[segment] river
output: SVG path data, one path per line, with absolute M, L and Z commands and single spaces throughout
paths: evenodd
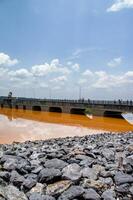
M 129 124 L 126 120 L 122 119 L 102 117 L 98 117 L 94 116 L 93 119 L 89 119 L 89 118 L 83 115 L 78 115 L 59 113 L 55 113 L 24 110 L 17 110 L 13 109 L 1 108 L 0 111 L 0 143 L 12 143 L 13 141 L 22 142 L 28 140 L 35 140 L 55 138 L 61 137 L 72 136 L 81 136 L 89 134 L 99 133 L 110 132 L 110 131 L 115 133 L 120 132 L 133 131 L 133 125 Z

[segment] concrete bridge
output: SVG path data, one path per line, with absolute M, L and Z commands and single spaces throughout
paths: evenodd
M 70 100 L 50 99 L 42 99 L 24 98 L 20 98 L 10 97 L 12 98 L 6 97 L 0 97 L 0 107 L 2 108 L 6 107 L 7 108 L 11 108 L 27 110 L 41 111 L 52 112 L 66 113 L 77 114 L 84 114 L 87 109 L 93 114 L 99 116 L 117 117 L 121 117 L 121 113 L 129 112 L 133 112 L 133 101 L 105 101 L 85 100 Z

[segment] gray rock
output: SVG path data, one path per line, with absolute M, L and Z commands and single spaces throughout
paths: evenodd
M 104 191 L 101 197 L 104 199 L 102 200 L 117 200 L 115 199 L 116 195 L 115 192 L 113 190 L 109 189 L 110 190 L 106 190 L 105 193 Z
M 89 200 L 100 200 L 100 195 L 93 189 L 89 189 L 85 190 L 84 196 L 83 194 L 84 199 Z
M 106 149 L 108 148 L 102 150 L 102 152 L 103 156 L 109 161 L 114 161 L 115 157 L 114 151 L 111 149 Z
M 116 191 L 120 193 L 129 193 L 129 184 L 123 184 L 121 185 L 120 185 L 116 187 Z
M 8 159 L 7 159 L 3 166 L 3 168 L 9 171 L 14 170 L 16 169 L 18 162 L 16 159 L 10 158 Z
M 133 183 L 133 176 L 120 172 L 117 172 L 114 178 L 116 184 L 118 185 L 126 183 Z
M 8 182 L 10 178 L 10 173 L 6 171 L 0 171 L 0 178 L 1 178 Z
M 17 189 L 15 186 L 10 185 L 6 187 L 5 188 L 5 192 L 4 196 L 6 199 L 7 200 L 28 200 L 25 194 Z
M 55 158 L 50 160 L 49 160 L 45 162 L 45 167 L 48 168 L 62 169 L 66 166 L 67 166 L 67 163 L 59 159 Z
M 3 198 L 4 198 L 5 194 L 5 187 L 4 187 L 0 185 L 0 197 Z
M 129 189 L 129 190 L 132 196 L 133 194 L 133 187 L 132 185 Z
M 61 173 L 59 169 L 50 168 L 46 168 L 42 170 L 41 170 L 38 177 L 39 182 L 44 183 L 49 181 L 54 180 L 60 177 L 61 175 Z
M 29 200 L 44 200 L 42 195 L 35 192 L 34 193 L 30 195 Z
M 11 173 L 10 182 L 14 184 L 16 186 L 21 186 L 25 179 L 24 177 L 20 175 L 17 171 L 12 171 Z
M 127 161 L 133 168 L 133 155 L 129 156 L 127 157 Z
M 67 166 L 62 170 L 63 174 L 62 177 L 66 179 L 73 180 L 71 181 L 76 181 L 80 179 L 81 175 L 81 169 L 79 165 L 74 163 L 75 164 L 71 164 Z
M 76 197 L 79 198 L 83 195 L 84 191 L 83 187 L 79 186 L 71 186 L 70 188 L 63 193 L 62 194 L 58 199 L 59 200 L 70 200 L 76 198 Z
M 42 195 L 38 193 L 34 193 L 30 195 L 29 200 L 56 200 L 54 198 L 47 195 Z
M 82 171 L 81 172 L 83 177 L 90 179 L 96 180 L 97 179 L 100 172 L 104 170 L 104 167 L 100 165 L 93 165 L 93 168 L 89 168 L 89 167 L 82 169 Z
M 27 191 L 34 187 L 36 184 L 37 183 L 35 179 L 31 178 L 28 178 L 24 180 L 23 184 L 23 188 Z
M 43 195 L 43 200 L 55 200 L 55 198 L 51 196 L 47 195 Z

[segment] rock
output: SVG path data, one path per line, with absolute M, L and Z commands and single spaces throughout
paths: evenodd
M 0 150 L 0 160 L 2 158 L 4 154 L 3 151 Z
M 130 152 L 132 153 L 133 151 L 133 144 L 129 144 L 126 149 Z
M 6 187 L 5 188 L 5 192 L 4 196 L 6 199 L 7 200 L 28 200 L 25 194 L 17 189 L 15 186 L 10 185 Z
M 38 166 L 38 167 L 32 170 L 32 173 L 37 174 L 44 168 L 42 166 Z
M 129 189 L 129 190 L 132 196 L 133 194 L 133 187 L 132 185 Z
M 0 186 L 7 186 L 8 182 L 7 182 L 1 178 L 0 179 Z
M 100 200 L 100 195 L 93 189 L 89 189 L 85 190 L 84 196 L 83 194 L 84 199 L 89 200 Z
M 79 186 L 71 186 L 68 190 L 64 191 L 58 199 L 59 200 L 71 200 L 75 198 L 79 198 L 78 199 L 83 195 L 84 191 L 83 187 Z
M 3 166 L 4 169 L 9 171 L 14 170 L 16 169 L 18 162 L 16 159 L 8 158 L 10 159 L 7 159 Z
M 10 173 L 6 171 L 0 171 L 0 178 L 1 178 L 6 181 L 8 182 L 10 178 Z
M 48 185 L 46 189 L 46 194 L 49 195 L 54 196 L 58 196 L 62 193 L 67 189 L 69 188 L 72 183 L 70 182 L 72 181 L 64 180 L 62 181 L 61 181 Z
M 29 200 L 54 200 L 56 199 L 52 197 L 47 195 L 42 195 L 38 193 L 34 193 L 30 195 Z
M 81 169 L 79 165 L 74 163 L 75 164 L 71 164 L 67 166 L 62 170 L 63 174 L 62 177 L 66 179 L 68 179 L 74 181 L 78 181 L 80 179 L 81 175 Z
M 129 163 L 133 168 L 133 155 L 129 156 L 127 158 L 127 163 Z
M 3 198 L 4 198 L 5 194 L 5 188 L 6 187 L 0 186 L 0 197 Z
M 19 174 L 17 173 L 19 172 L 13 171 L 11 173 L 10 182 L 14 184 L 14 185 L 19 187 L 20 186 L 21 186 L 25 179 L 24 178 L 24 177 Z
M 34 187 L 36 184 L 36 180 L 32 178 L 28 178 L 24 180 L 23 184 L 23 188 L 27 191 Z
M 101 197 L 104 199 L 102 200 L 116 200 L 115 196 L 116 198 L 116 195 L 114 191 L 110 189 L 111 190 L 107 190 L 104 192 L 103 193 Z
M 114 189 L 118 192 L 121 193 L 129 193 L 129 184 L 123 184 L 118 186 Z
M 104 170 L 104 167 L 103 167 L 99 165 L 94 165 L 93 168 L 89 168 L 89 167 L 82 169 L 82 171 L 81 172 L 83 177 L 86 178 L 90 179 L 95 180 L 98 178 L 99 173 L 103 170 Z
M 52 159 L 45 162 L 45 167 L 48 168 L 62 169 L 66 166 L 67 166 L 67 163 L 59 159 L 55 158 L 56 159 Z
M 34 193 L 38 193 L 43 194 L 43 192 L 45 185 L 40 183 L 37 183 L 36 186 L 32 187 L 32 188 L 29 192 L 30 194 Z
M 55 198 L 51 196 L 47 195 L 43 195 L 43 200 L 55 200 Z
M 38 177 L 39 182 L 43 183 L 53 180 L 58 179 L 61 175 L 61 173 L 59 169 L 50 168 L 46 168 L 42 170 L 41 170 Z
M 97 174 L 93 168 L 85 167 L 87 168 L 82 169 L 82 173 L 81 171 L 83 177 L 86 178 L 96 180 L 98 177 L 98 172 Z
M 114 151 L 110 149 L 106 149 L 108 148 L 102 150 L 102 155 L 109 161 L 114 161 L 115 157 Z
M 114 178 L 116 185 L 118 185 L 126 183 L 133 183 L 133 176 L 120 172 L 117 172 Z
M 110 185 L 108 184 L 104 181 L 102 180 L 104 179 L 92 180 L 94 179 L 89 180 L 91 179 L 84 179 L 83 183 L 83 187 L 88 188 L 93 188 L 97 190 L 104 190 L 110 188 Z

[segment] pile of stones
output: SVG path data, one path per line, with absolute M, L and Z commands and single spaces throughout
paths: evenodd
M 130 132 L 122 134 L 113 134 L 109 133 L 85 136 L 81 137 L 65 138 L 53 139 L 45 141 L 27 141 L 23 143 L 19 143 L 15 142 L 10 145 L 0 145 L 0 200 L 68 200 L 74 199 L 75 200 L 133 200 L 133 132 Z

